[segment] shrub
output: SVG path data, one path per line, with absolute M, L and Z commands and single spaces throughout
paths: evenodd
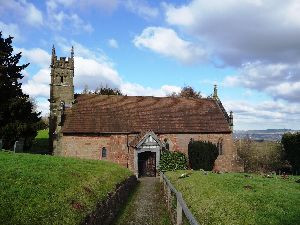
M 284 148 L 285 157 L 287 161 L 291 164 L 293 173 L 299 174 L 300 172 L 300 132 L 293 134 L 292 133 L 288 133 L 284 134 L 281 141 Z
M 243 160 L 245 172 L 268 172 L 277 171 L 281 170 L 284 163 L 283 158 L 283 152 L 282 147 L 279 143 L 273 142 L 266 142 L 268 141 L 260 142 L 256 142 L 246 138 L 246 139 L 235 141 L 235 145 L 237 149 L 238 156 Z
M 159 167 L 159 171 L 164 172 L 168 171 L 181 170 L 187 169 L 187 158 L 185 154 L 180 152 L 164 151 L 163 151 L 160 158 Z
M 217 146 L 210 142 L 196 141 L 192 141 L 194 142 L 190 142 L 188 148 L 189 162 L 192 169 L 203 169 L 207 171 L 211 171 L 213 169 L 214 163 L 218 156 L 218 150 Z

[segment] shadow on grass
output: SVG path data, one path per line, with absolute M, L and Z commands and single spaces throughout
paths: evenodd
M 39 130 L 37 136 L 36 136 L 30 149 L 23 151 L 27 153 L 38 154 L 49 154 L 49 133 L 48 129 L 44 129 L 46 130 Z
M 49 154 L 49 139 L 47 138 L 36 138 L 33 142 L 33 143 L 30 149 L 23 151 L 27 153 L 38 154 Z
M 120 210 L 117 217 L 115 218 L 114 225 L 125 224 L 129 223 L 131 218 L 129 217 L 131 216 L 133 211 L 135 210 L 134 207 L 133 203 L 137 195 L 137 191 L 140 185 L 140 181 L 138 181 L 138 183 L 135 187 L 131 192 L 126 202 Z

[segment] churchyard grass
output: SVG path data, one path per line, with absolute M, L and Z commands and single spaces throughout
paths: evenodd
M 188 206 L 197 219 L 200 224 L 224 224 L 228 225 L 247 224 L 255 224 L 259 225 L 270 224 L 278 225 L 293 224 L 300 224 L 300 183 L 296 182 L 300 176 L 289 176 L 286 180 L 279 176 L 273 176 L 270 178 L 260 175 L 237 173 L 231 173 L 217 174 L 209 172 L 205 176 L 205 172 L 197 171 L 192 171 L 190 176 L 185 178 L 179 178 L 181 174 L 188 171 L 177 171 L 175 172 L 167 172 L 166 174 L 177 190 L 181 192 Z
M 83 160 L 72 158 L 67 158 L 44 155 L 22 154 L 18 154 L 0 151 L 0 224 L 20 224 L 24 225 L 47 224 L 79 224 L 86 216 L 94 210 L 97 202 L 106 198 L 107 194 L 115 189 L 116 185 L 124 180 L 131 175 L 130 171 L 116 164 L 104 161 L 90 160 Z

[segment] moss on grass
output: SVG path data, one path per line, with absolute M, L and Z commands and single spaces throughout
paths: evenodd
M 188 206 L 198 220 L 200 224 L 224 224 L 228 225 L 243 224 L 256 224 L 260 225 L 269 224 L 279 225 L 292 224 L 299 224 L 300 218 L 300 184 L 295 182 L 300 177 L 289 177 L 289 179 L 282 179 L 279 175 L 272 178 L 265 178 L 259 175 L 231 174 L 217 174 L 209 173 L 206 175 L 199 171 L 194 171 L 188 178 L 177 179 L 184 171 L 177 171 L 175 172 L 167 172 L 166 174 L 177 189 L 183 193 L 183 197 L 186 201 Z
M 32 225 L 39 224 L 79 224 L 85 217 L 85 216 L 93 211 L 98 201 L 106 198 L 107 194 L 115 189 L 116 185 L 124 180 L 131 175 L 130 171 L 118 165 L 109 162 L 92 160 L 82 160 L 78 159 L 39 155 L 25 154 L 17 154 L 4 152 L 0 152 L 0 224 L 28 224 Z

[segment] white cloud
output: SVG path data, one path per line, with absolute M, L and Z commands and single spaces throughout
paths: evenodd
M 33 4 L 29 4 L 28 7 L 26 15 L 26 19 L 29 24 L 34 26 L 38 26 L 43 24 L 43 17 L 41 11 L 38 10 Z
M 159 11 L 157 8 L 153 7 L 150 6 L 147 1 L 143 0 L 127 0 L 123 2 L 126 8 L 130 11 L 140 16 L 145 19 L 152 19 L 158 17 L 159 13 Z
M 18 52 L 22 52 L 22 58 L 23 56 L 26 60 L 26 62 L 28 62 L 32 64 L 34 64 L 40 67 L 49 67 L 51 58 L 50 54 L 44 50 L 40 48 L 27 49 L 23 48 L 16 48 L 15 51 Z
M 114 39 L 109 39 L 108 41 L 108 45 L 113 48 L 118 48 L 119 47 L 118 42 Z
M 166 96 L 173 93 L 174 92 L 178 92 L 182 89 L 180 87 L 168 85 L 164 85 L 157 89 L 149 87 L 145 87 L 139 84 L 133 83 L 125 82 L 121 84 L 120 88 L 121 92 L 127 95 L 132 96 L 155 96 L 159 97 Z
M 180 5 L 164 4 L 166 22 L 169 24 L 178 28 L 182 31 L 201 41 L 202 45 L 206 47 L 212 61 L 221 61 L 221 66 L 230 66 L 238 69 L 238 73 L 233 76 L 228 76 L 223 83 L 233 86 L 240 86 L 264 92 L 276 99 L 280 98 L 293 102 L 299 102 L 300 98 L 300 61 L 299 57 L 300 53 L 300 2 L 297 0 L 278 1 L 268 0 L 247 0 L 243 1 L 235 0 L 212 0 L 208 1 L 204 0 L 193 0 Z
M 29 79 L 26 84 L 25 82 L 22 86 L 22 88 L 24 92 L 32 97 L 44 97 L 49 98 L 50 92 L 50 86 L 49 88 L 50 80 L 50 69 L 48 68 L 42 68 L 44 69 L 40 69 L 31 79 Z
M 205 51 L 201 48 L 188 41 L 181 39 L 174 30 L 168 28 L 158 27 L 149 27 L 144 29 L 142 33 L 134 38 L 133 42 L 136 47 L 140 48 L 144 47 L 149 49 L 164 56 L 174 58 L 183 63 L 189 64 L 201 61 L 205 59 L 206 55 Z
M 223 103 L 226 109 L 234 111 L 234 121 L 235 129 L 256 129 L 259 124 L 259 129 L 278 128 L 286 128 L 297 129 L 298 123 L 300 119 L 300 105 L 299 103 L 291 105 L 286 102 L 282 101 L 266 101 L 254 104 L 246 101 L 224 101 Z
M 249 0 L 244 1 L 236 0 L 212 0 L 208 1 L 204 0 L 193 0 L 188 3 L 177 6 L 165 4 L 165 14 L 167 23 L 171 25 L 177 26 L 188 33 L 200 39 L 210 50 L 213 54 L 225 62 L 226 65 L 240 66 L 241 64 L 257 60 L 276 63 L 281 62 L 298 61 L 300 50 L 300 16 L 299 12 L 300 4 L 298 0 L 277 1 L 269 0 L 255 0 L 257 1 Z
M 75 9 L 79 9 L 83 10 L 90 9 L 99 9 L 107 12 L 111 12 L 115 10 L 119 4 L 119 0 L 72 0 L 48 0 L 47 2 L 47 6 L 53 8 L 53 9 L 58 7 L 59 4 L 60 8 L 62 6 L 66 8 Z
M 62 7 L 60 6 L 69 7 L 74 7 L 72 6 L 79 4 L 71 0 L 50 0 L 46 2 L 47 10 L 47 18 L 48 16 L 47 24 L 50 28 L 56 31 L 60 31 L 62 30 L 76 34 L 80 33 L 84 31 L 85 32 L 91 33 L 95 30 L 94 29 L 91 24 L 84 21 L 78 14 L 68 10 L 66 10 Z
M 107 85 L 114 88 L 119 86 L 122 82 L 120 77 L 117 71 L 112 67 L 108 64 L 98 61 L 91 59 L 80 57 L 75 57 L 75 75 L 74 80 L 76 88 L 83 89 L 84 85 L 88 85 L 89 88 L 93 90 L 97 87 L 102 85 L 103 86 Z
M 245 64 L 238 70 L 238 74 L 231 76 L 227 76 L 224 81 L 224 85 L 229 86 L 241 86 L 252 89 L 265 92 L 276 99 L 279 98 L 287 100 L 291 102 L 300 102 L 300 63 L 295 64 L 281 63 L 268 64 L 260 62 L 256 62 L 254 63 L 249 63 Z
M 41 11 L 33 4 L 24 0 L 17 1 L 15 0 L 6 1 L 2 0 L 0 6 L 0 13 L 8 15 L 10 17 L 14 17 L 19 21 L 23 21 L 27 24 L 31 26 L 39 26 L 43 25 L 43 16 Z M 20 18 L 22 18 L 25 20 L 20 20 Z
M 90 33 L 94 31 L 93 26 L 89 23 L 85 23 L 76 13 L 72 13 L 68 14 L 62 11 L 50 11 L 52 12 L 48 12 L 49 22 L 48 24 L 52 30 L 60 31 L 64 29 L 65 31 L 69 31 L 75 34 L 81 33 L 83 31 Z
M 10 36 L 14 37 L 14 40 L 20 40 L 21 38 L 20 32 L 19 28 L 17 24 L 13 24 L 13 23 L 6 24 L 0 21 L 0 31 L 2 31 L 2 34 L 4 38 L 8 38 L 6 37 Z

